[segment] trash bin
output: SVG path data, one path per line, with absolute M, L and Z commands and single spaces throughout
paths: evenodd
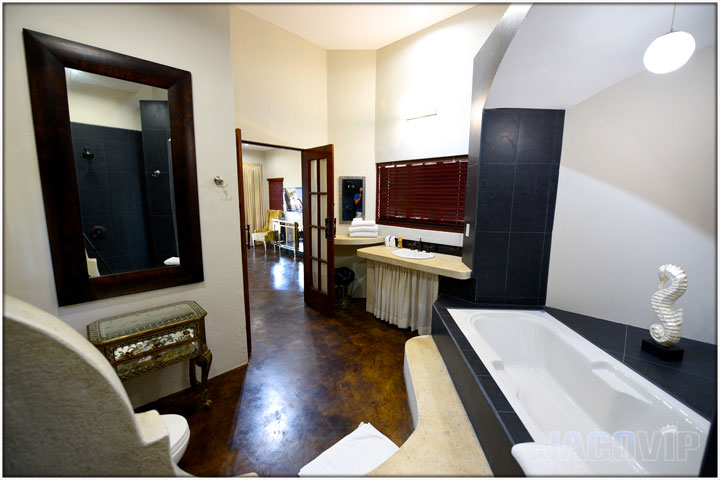
M 336 308 L 347 310 L 351 303 L 351 290 L 349 293 L 347 289 L 351 288 L 356 273 L 347 267 L 340 267 L 335 269 L 334 273 L 335 285 L 335 302 Z

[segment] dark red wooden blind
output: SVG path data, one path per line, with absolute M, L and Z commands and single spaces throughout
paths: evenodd
M 378 224 L 414 227 L 451 231 L 463 231 L 467 166 L 467 156 L 459 156 L 399 162 L 383 163 L 377 165 L 377 185 L 376 220 Z

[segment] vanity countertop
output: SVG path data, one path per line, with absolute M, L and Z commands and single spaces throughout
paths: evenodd
M 351 237 L 347 235 L 336 235 L 334 239 L 335 245 L 353 245 L 357 246 L 362 245 L 372 245 L 382 243 L 384 242 L 384 237 L 376 237 L 372 238 L 364 237 Z
M 462 280 L 470 278 L 471 273 L 471 269 L 462 263 L 461 257 L 450 255 L 436 253 L 434 258 L 421 260 L 401 258 L 391 254 L 391 252 L 398 249 L 397 247 L 388 247 L 381 245 L 358 249 L 356 254 L 360 257 L 381 262 L 438 275 Z

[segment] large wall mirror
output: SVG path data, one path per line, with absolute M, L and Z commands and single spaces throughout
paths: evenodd
M 60 306 L 202 281 L 203 275 L 194 145 L 191 79 L 189 72 L 39 33 L 23 30 L 38 157 L 58 301 Z

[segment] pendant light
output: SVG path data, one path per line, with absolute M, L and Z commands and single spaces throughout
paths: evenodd
M 674 4 L 670 32 L 655 39 L 648 47 L 643 58 L 643 62 L 647 70 L 653 73 L 660 74 L 668 73 L 678 69 L 684 65 L 690 58 L 694 52 L 695 48 L 695 41 L 692 35 L 683 31 L 673 31 L 676 4 Z

